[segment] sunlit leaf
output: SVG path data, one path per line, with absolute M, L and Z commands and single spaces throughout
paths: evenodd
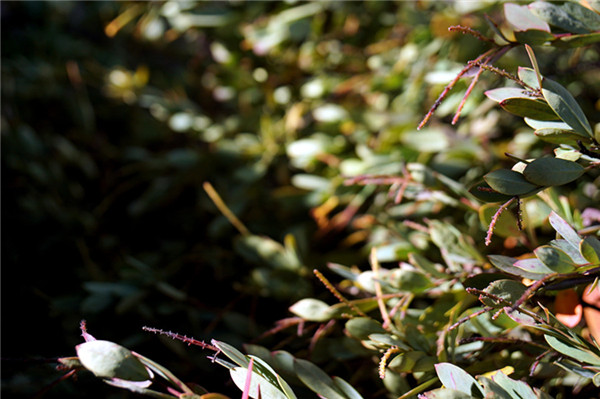
M 491 263 L 497 268 L 509 274 L 533 280 L 540 280 L 545 274 L 541 273 L 537 273 L 531 272 L 515 266 L 514 265 L 517 261 L 517 259 L 511 257 L 500 255 L 489 255 L 488 257 Z
M 585 27 L 591 31 L 596 31 L 600 30 L 600 15 L 588 8 L 576 2 L 564 2 L 559 7 L 575 19 L 581 22 Z
M 545 334 L 544 337 L 546 341 L 553 349 L 562 354 L 570 357 L 575 360 L 597 366 L 600 366 L 600 357 L 594 354 L 590 350 L 586 350 L 576 346 L 572 343 L 568 343 L 553 336 Z
M 539 260 L 545 265 L 549 268 L 558 273 L 567 273 L 575 270 L 575 265 L 571 258 L 563 251 L 557 248 L 547 245 L 537 247 L 534 252 Z
M 537 258 L 531 258 L 529 259 L 525 259 L 517 260 L 513 265 L 518 268 L 529 272 L 544 275 L 554 273 L 554 271 L 548 267 Z
M 570 145 L 576 147 L 578 144 L 578 140 L 585 144 L 591 143 L 591 137 L 584 137 L 578 134 L 571 130 L 558 129 L 552 128 L 542 128 L 534 131 L 534 134 L 542 140 L 554 144 L 565 144 Z
M 600 265 L 600 241 L 592 236 L 588 236 L 583 239 L 580 243 L 580 251 L 583 257 L 591 264 Z
M 321 322 L 328 321 L 332 316 L 332 311 L 329 305 L 319 300 L 311 298 L 304 298 L 297 302 L 289 308 L 290 312 L 308 321 L 312 321 Z
M 591 31 L 589 26 L 568 14 L 563 8 L 550 2 L 537 1 L 528 5 L 528 8 L 536 15 L 543 20 L 549 23 L 550 25 L 558 27 L 572 33 L 588 33 Z
M 212 344 L 214 345 L 224 354 L 230 359 L 243 368 L 247 370 L 249 363 L 248 357 L 243 354 L 238 350 L 232 346 L 222 341 L 212 340 Z
M 473 377 L 465 371 L 459 367 L 450 363 L 439 363 L 435 365 L 435 369 L 438 376 L 444 387 L 462 392 L 468 395 L 475 396 L 483 395 L 483 389 Z
M 524 31 L 530 29 L 536 29 L 550 32 L 550 27 L 546 22 L 538 17 L 526 6 L 522 6 L 511 3 L 504 3 L 504 12 L 506 20 L 518 31 Z
M 581 238 L 573 228 L 562 218 L 554 211 L 550 213 L 549 220 L 550 223 L 557 233 L 568 242 L 575 248 L 579 248 Z
M 76 346 L 77 354 L 82 365 L 98 377 L 111 379 L 113 378 L 131 381 L 148 381 L 151 377 L 148 371 L 137 357 L 133 355 L 131 351 L 118 344 L 109 341 L 101 340 L 94 340 Z
M 518 116 L 531 118 L 537 120 L 559 120 L 559 118 L 553 110 L 548 105 L 545 101 L 523 98 L 508 98 L 501 101 L 500 106 L 506 111 Z
M 500 372 L 495 374 L 491 377 L 493 381 L 502 387 L 506 391 L 510 393 L 513 398 L 526 399 L 538 399 L 537 396 L 529 385 L 522 381 L 513 380 L 504 374 L 505 373 Z
M 485 91 L 484 94 L 490 99 L 494 101 L 499 102 L 509 99 L 520 98 L 533 100 L 537 98 L 522 88 L 514 87 L 503 87 Z
M 540 325 L 533 317 L 518 310 L 514 310 L 509 306 L 504 307 L 504 312 L 509 318 L 517 323 L 521 326 L 530 326 L 532 327 Z

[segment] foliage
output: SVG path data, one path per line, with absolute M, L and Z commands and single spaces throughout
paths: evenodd
M 107 383 L 152 397 L 221 398 L 228 379 L 248 398 L 312 397 L 500 398 L 590 397 L 600 386 L 600 339 L 597 280 L 600 273 L 600 129 L 587 118 L 597 113 L 600 8 L 596 2 L 536 2 L 530 4 L 459 2 L 211 2 L 2 4 L 5 29 L 14 28 L 16 37 L 3 46 L 3 168 L 13 193 L 8 205 L 14 269 L 48 257 L 74 262 L 76 274 L 55 285 L 42 283 L 57 270 L 17 275 L 46 297 L 64 326 L 82 315 L 107 338 L 141 322 L 200 333 L 209 343 L 151 327 L 144 330 L 164 334 L 177 341 L 165 341 L 181 359 L 165 367 L 136 352 L 158 352 L 154 335 L 131 335 L 123 345 L 92 338 L 82 326 L 86 342 L 77 346 L 77 357 L 58 359 L 69 375 L 85 368 Z M 197 370 L 212 371 L 217 367 L 197 360 L 179 345 L 197 345 L 214 353 L 211 359 L 230 373 L 202 379 Z M 23 14 L 44 22 L 38 30 L 17 29 L 17 23 L 6 28 L 7 14 L 15 21 Z M 84 34 L 81 43 L 61 31 L 66 27 Z M 181 373 L 209 388 L 181 382 Z M 74 16 L 83 13 L 90 21 L 75 22 Z M 36 251 L 29 251 L 36 238 L 42 243 Z

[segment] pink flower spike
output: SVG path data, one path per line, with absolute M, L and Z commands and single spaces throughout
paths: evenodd
M 80 325 L 80 329 L 82 333 L 81 335 L 84 339 L 87 342 L 96 341 L 95 337 L 87 333 L 87 329 L 86 322 L 85 320 L 81 320 Z
M 245 384 L 244 390 L 243 394 L 242 399 L 248 399 L 249 397 L 250 387 L 252 375 L 253 363 L 253 358 L 251 358 L 248 367 Z

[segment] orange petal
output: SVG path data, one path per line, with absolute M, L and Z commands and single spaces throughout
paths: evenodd
M 592 291 L 592 285 L 588 285 L 585 289 L 582 296 L 582 301 L 589 304 L 597 307 L 600 308 L 600 285 L 596 285 L 596 286 Z
M 572 289 L 559 291 L 555 299 L 555 311 L 557 319 L 565 325 L 571 328 L 575 327 L 581 320 L 583 311 L 583 308 L 580 302 L 577 293 Z
M 584 317 L 590 333 L 595 339 L 596 341 L 600 342 L 600 311 L 594 308 L 590 307 L 584 307 Z M 582 300 L 586 303 L 595 306 L 596 308 L 600 308 L 600 286 L 596 285 L 596 287 L 591 291 L 592 286 L 590 284 L 584 291 L 582 296 Z

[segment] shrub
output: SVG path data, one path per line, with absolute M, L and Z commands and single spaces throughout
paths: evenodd
M 328 398 L 392 397 L 455 398 L 479 397 L 532 398 L 577 394 L 589 398 L 600 384 L 600 360 L 597 282 L 600 271 L 598 176 L 600 131 L 588 121 L 599 84 L 593 65 L 598 61 L 599 11 L 574 2 L 557 3 L 503 4 L 502 16 L 484 17 L 490 35 L 483 35 L 474 13 L 429 4 L 425 12 L 415 3 L 342 4 L 316 2 L 293 5 L 260 3 L 251 5 L 126 5 L 104 31 L 112 37 L 135 21 L 134 37 L 167 46 L 166 40 L 191 40 L 207 49 L 195 62 L 204 67 L 198 92 L 171 94 L 152 87 L 163 79 L 178 87 L 165 73 L 152 81 L 145 66 L 106 71 L 105 95 L 147 111 L 174 131 L 193 136 L 202 153 L 184 147 L 158 151 L 154 173 L 147 153 L 138 148 L 122 157 L 131 157 L 147 187 L 128 208 L 131 215 L 143 215 L 203 181 L 202 207 L 223 215 L 207 222 L 208 240 L 227 245 L 204 255 L 216 274 L 225 259 L 224 277 L 234 278 L 240 292 L 279 302 L 294 315 L 274 322 L 263 312 L 257 319 L 269 325 L 259 338 L 273 347 L 255 343 L 236 349 L 245 336 L 206 342 L 151 327 L 146 329 L 214 352 L 212 361 L 228 369 L 235 385 L 249 397 L 290 398 L 317 395 Z M 198 386 L 184 383 L 167 368 L 118 344 L 93 340 L 83 328 L 87 342 L 78 346 L 78 357 L 60 359 L 64 367 L 86 368 L 110 384 L 155 397 L 220 397 Z M 152 256 L 152 264 L 129 257 L 113 283 L 88 282 L 88 302 L 105 309 L 116 295 L 124 308 L 135 297 L 141 310 L 152 286 L 181 303 L 193 302 L 189 292 L 166 282 Z M 239 39 L 227 27 L 234 22 L 242 24 L 242 52 L 234 51 Z M 153 378 L 172 384 L 161 392 L 149 384 Z M 239 259 L 254 267 L 242 274 L 235 269 Z M 249 325 L 248 319 L 229 316 L 230 324 Z M 315 225 L 304 223 L 302 212 L 311 212 Z M 311 276 L 322 284 L 327 290 L 313 288 Z M 407 32 L 396 20 L 413 22 Z M 168 279 L 182 275 L 179 263 Z M 565 76 L 570 67 L 582 72 L 576 76 Z M 111 350 L 95 352 L 98 345 L 110 346 Z M 465 63 L 454 65 L 450 55 Z M 434 103 L 427 113 L 421 106 Z M 294 221 L 287 228 L 280 220 Z M 373 8 L 367 16 L 362 7 Z

